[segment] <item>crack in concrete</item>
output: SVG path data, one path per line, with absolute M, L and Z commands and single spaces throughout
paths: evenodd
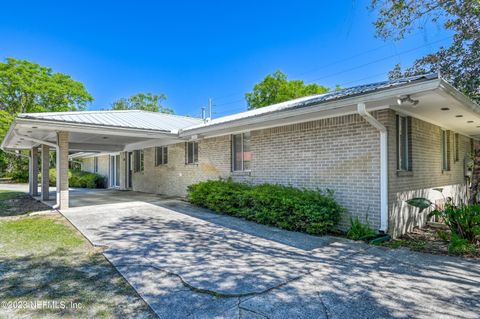
M 296 281 L 301 279 L 311 274 L 318 269 L 311 269 L 300 275 L 284 281 L 279 284 L 258 292 L 254 292 L 233 294 L 221 293 L 213 290 L 202 288 L 198 288 L 192 285 L 182 278 L 182 276 L 178 274 L 164 269 L 160 267 L 154 265 L 154 262 L 147 257 L 144 252 L 143 257 L 144 259 L 150 262 L 150 264 L 143 267 L 149 267 L 165 273 L 170 276 L 173 276 L 179 279 L 183 286 L 196 293 L 211 295 L 211 296 L 219 298 L 228 298 L 253 297 L 262 295 Z M 352 253 L 338 259 L 343 260 L 361 253 L 366 251 L 369 249 L 368 247 Z M 114 267 L 127 266 L 134 266 L 138 267 L 138 264 L 119 264 Z M 244 300 L 245 301 L 251 299 L 249 298 Z
M 321 304 L 326 317 L 326 319 L 329 319 L 330 317 L 330 313 L 324 302 L 320 292 L 317 292 L 318 298 L 319 296 L 320 302 Z
M 249 312 L 262 317 L 268 319 L 270 318 L 266 315 L 262 313 L 254 311 L 255 310 L 248 309 L 243 307 L 239 305 L 238 308 L 239 306 L 239 319 L 242 319 L 241 311 L 243 310 L 244 311 Z

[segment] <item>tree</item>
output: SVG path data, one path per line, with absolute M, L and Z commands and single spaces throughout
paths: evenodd
M 55 73 L 50 68 L 41 66 L 26 60 L 20 60 L 12 58 L 7 58 L 5 63 L 0 62 L 0 109 L 11 115 L 19 113 L 57 111 L 71 111 L 84 110 L 89 102 L 93 101 L 92 96 L 88 93 L 83 84 L 74 80 L 70 76 L 60 73 Z
M 170 114 L 174 114 L 174 110 L 161 104 L 166 100 L 166 96 L 162 93 L 157 95 L 150 93 L 139 93 L 127 98 L 122 98 L 112 103 L 112 110 L 140 110 Z
M 394 0 L 372 0 L 370 9 L 377 10 L 378 16 L 374 24 L 376 31 L 376 36 L 385 40 L 390 39 L 397 41 L 402 39 L 414 30 L 424 28 L 427 22 L 442 23 L 445 30 L 453 32 L 453 40 L 450 46 L 441 48 L 436 52 L 425 56 L 417 60 L 402 72 L 399 66 L 390 74 L 394 77 L 415 75 L 424 73 L 440 71 L 441 75 L 462 92 L 474 100 L 480 103 L 480 0 L 422 0 L 416 1 Z
M 304 80 L 288 80 L 286 75 L 281 71 L 279 70 L 274 73 L 267 75 L 263 80 L 255 85 L 253 91 L 245 94 L 245 97 L 248 105 L 248 109 L 255 109 L 290 100 L 301 97 L 312 95 L 325 93 L 329 91 L 329 89 L 317 84 L 311 84 L 305 85 Z
M 4 62 L 0 62 L 0 140 L 3 140 L 8 129 L 15 116 L 19 113 L 42 112 L 53 111 L 58 112 L 84 110 L 93 99 L 82 83 L 73 80 L 70 76 L 60 73 L 55 73 L 51 69 L 29 61 L 7 58 Z M 27 160 L 23 157 L 6 153 L 0 150 L 0 176 L 7 175 L 21 180 L 27 178 Z

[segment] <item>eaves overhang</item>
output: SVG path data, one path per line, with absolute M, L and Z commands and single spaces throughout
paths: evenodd
M 399 86 L 374 91 L 370 93 L 356 94 L 341 98 L 329 101 L 323 101 L 319 102 L 314 99 L 308 99 L 298 103 L 294 103 L 287 108 L 275 109 L 271 111 L 259 109 L 245 112 L 222 118 L 200 125 L 185 128 L 179 131 L 179 137 L 206 136 L 215 136 L 240 131 L 255 129 L 260 129 L 303 122 L 325 118 L 340 116 L 357 113 L 356 107 L 358 103 L 366 103 L 368 111 L 373 111 L 381 109 L 389 108 L 389 105 L 395 104 L 398 97 L 416 94 L 437 89 L 443 81 L 439 77 L 418 82 L 403 84 Z

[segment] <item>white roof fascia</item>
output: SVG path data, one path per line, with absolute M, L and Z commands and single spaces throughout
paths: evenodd
M 113 135 L 137 137 L 151 138 L 171 136 L 176 136 L 176 132 L 157 130 L 130 128 L 90 124 L 76 123 L 69 123 L 45 120 L 28 119 L 18 118 L 14 121 L 20 125 L 33 125 L 35 126 L 59 131 L 63 131 L 85 133 L 95 133 L 107 135 Z
M 420 83 L 412 83 L 379 91 L 346 98 L 329 102 L 323 102 L 311 105 L 306 104 L 299 107 L 293 107 L 290 109 L 284 109 L 262 114 L 249 116 L 250 111 L 240 113 L 235 117 L 230 120 L 223 122 L 218 119 L 216 123 L 208 123 L 198 126 L 193 126 L 179 131 L 180 137 L 186 137 L 198 134 L 204 134 L 224 129 L 225 131 L 234 130 L 241 130 L 241 127 L 254 124 L 258 124 L 268 121 L 272 122 L 277 121 L 288 120 L 280 123 L 273 123 L 269 126 L 263 128 L 295 123 L 295 117 L 309 115 L 313 115 L 307 120 L 303 120 L 299 122 L 306 122 L 314 119 L 314 115 L 321 117 L 320 112 L 332 111 L 328 117 L 357 113 L 352 111 L 346 112 L 344 107 L 353 106 L 356 108 L 357 103 L 366 103 L 377 102 L 391 98 L 396 98 L 401 96 L 414 94 L 433 90 L 439 87 L 440 79 L 421 81 Z M 373 109 L 368 108 L 369 112 Z
M 480 114 L 480 105 L 479 105 L 472 100 L 449 83 L 446 81 L 442 79 L 440 82 L 439 88 L 454 98 L 462 104 L 467 106 L 474 112 L 478 114 Z

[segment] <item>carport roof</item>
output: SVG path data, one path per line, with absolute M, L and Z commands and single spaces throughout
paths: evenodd
M 22 113 L 17 118 L 24 119 L 59 122 L 68 123 L 85 124 L 129 128 L 165 131 L 175 133 L 180 129 L 197 124 L 204 123 L 201 119 L 190 117 L 167 114 L 162 113 L 137 110 L 124 110 L 120 111 L 93 111 L 71 112 L 34 113 Z

